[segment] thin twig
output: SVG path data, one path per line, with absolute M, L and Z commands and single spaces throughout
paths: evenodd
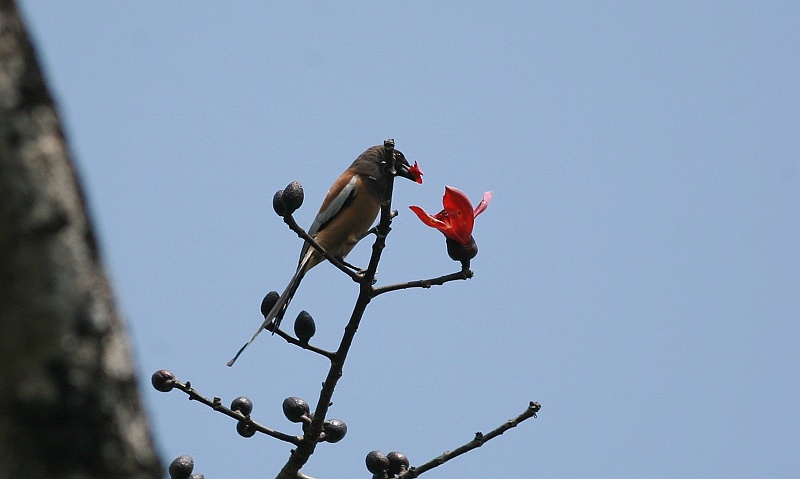
M 371 228 L 358 238 L 358 241 L 360 241 L 366 237 L 372 234 L 376 234 L 376 236 L 378 232 L 377 229 L 377 225 Z M 392 212 L 391 210 L 391 218 L 395 218 L 399 214 L 397 210 L 393 210 Z
M 429 288 L 436 285 L 442 285 L 448 282 L 458 280 L 466 280 L 472 278 L 474 274 L 471 270 L 465 268 L 464 270 L 435 278 L 407 282 L 372 288 L 372 297 L 375 297 L 381 294 L 402 289 L 415 288 Z
M 195 400 L 213 409 L 239 421 L 244 421 L 251 428 L 275 438 L 296 445 L 304 439 L 300 436 L 294 436 L 276 431 L 260 424 L 254 421 L 248 416 L 243 415 L 241 412 L 232 410 L 222 404 L 220 398 L 215 397 L 211 400 L 201 395 L 192 387 L 190 382 L 182 383 L 176 379 L 172 381 L 174 387 L 184 392 L 188 395 L 190 400 Z
M 317 243 L 315 239 L 311 236 L 301 227 L 297 223 L 291 214 L 287 214 L 283 217 L 285 224 L 301 238 L 305 240 L 308 244 L 319 252 L 325 258 L 335 266 L 349 276 L 356 282 L 360 282 L 361 278 L 361 274 L 350 268 L 348 264 L 343 262 L 342 260 L 334 256 Z
M 451 451 L 447 451 L 438 457 L 418 466 L 413 467 L 397 476 L 398 479 L 408 479 L 415 478 L 427 471 L 436 467 L 458 456 L 481 446 L 488 441 L 502 434 L 509 429 L 515 427 L 521 422 L 532 417 L 535 417 L 541 408 L 540 404 L 536 402 L 531 402 L 525 412 L 514 418 L 507 421 L 502 425 L 486 434 L 478 432 L 473 440 Z
M 335 353 L 330 351 L 325 350 L 312 345 L 306 342 L 302 342 L 281 329 L 274 330 L 274 323 L 271 323 L 265 327 L 265 329 L 274 333 L 281 337 L 289 343 L 310 351 L 322 355 L 332 361 L 335 357 Z

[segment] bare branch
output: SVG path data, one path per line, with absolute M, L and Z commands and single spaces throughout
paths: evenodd
M 458 280 L 466 280 L 472 278 L 474 274 L 470 269 L 464 269 L 461 271 L 457 272 L 435 278 L 400 283 L 379 287 L 373 288 L 372 293 L 372 298 L 387 292 L 412 288 L 429 288 L 436 285 L 442 285 L 448 282 Z
M 325 350 L 312 345 L 307 342 L 303 342 L 287 333 L 279 328 L 274 330 L 274 323 L 271 323 L 263 329 L 273 332 L 291 344 L 321 355 L 332 361 L 336 357 L 336 353 Z
M 200 394 L 192 387 L 190 382 L 182 383 L 176 379 L 172 381 L 174 387 L 184 392 L 188 395 L 190 400 L 194 400 L 207 406 L 217 411 L 239 421 L 243 421 L 252 429 L 280 440 L 296 445 L 302 440 L 302 436 L 294 436 L 271 429 L 252 420 L 249 415 L 245 415 L 238 411 L 231 410 L 231 409 L 222 405 L 220 398 L 216 397 L 212 399 L 208 399 Z
M 488 441 L 502 434 L 509 429 L 513 428 L 523 421 L 532 417 L 535 417 L 541 408 L 540 404 L 536 402 L 530 402 L 528 408 L 521 414 L 515 418 L 509 420 L 497 428 L 486 434 L 478 432 L 473 440 L 454 450 L 445 452 L 441 455 L 419 466 L 413 467 L 397 476 L 398 479 L 408 479 L 415 478 L 427 471 L 436 467 L 458 456 L 481 446 Z

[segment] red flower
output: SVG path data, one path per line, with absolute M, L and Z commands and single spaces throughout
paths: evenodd
M 422 178 L 423 174 L 422 170 L 419 167 L 417 161 L 415 161 L 414 165 L 409 168 L 409 173 L 413 178 L 413 180 L 417 183 L 422 184 L 423 182 Z
M 448 238 L 464 246 L 468 246 L 472 241 L 472 233 L 474 225 L 474 218 L 486 209 L 492 196 L 492 192 L 486 192 L 478 206 L 474 208 L 468 197 L 462 191 L 446 185 L 443 200 L 444 209 L 435 215 L 430 215 L 417 205 L 409 207 L 420 219 L 423 223 L 440 231 Z

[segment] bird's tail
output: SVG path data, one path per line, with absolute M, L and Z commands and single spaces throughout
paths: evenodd
M 232 366 L 242 353 L 271 322 L 275 322 L 272 330 L 273 334 L 278 328 L 282 320 L 287 308 L 301 281 L 309 268 L 309 263 L 311 259 L 313 250 L 310 250 L 302 259 L 295 273 L 284 291 L 266 316 L 262 324 L 247 343 L 243 345 L 233 358 L 227 364 L 228 367 Z

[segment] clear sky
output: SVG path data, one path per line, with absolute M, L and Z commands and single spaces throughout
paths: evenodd
M 330 411 L 350 427 L 342 443 L 321 445 L 304 472 L 319 478 L 370 477 L 362 462 L 369 450 L 402 451 L 417 465 L 522 412 L 531 399 L 543 403 L 539 417 L 423 477 L 670 478 L 797 478 L 800 467 L 800 2 L 346 2 L 21 2 L 61 111 L 122 309 L 132 331 L 147 405 L 164 459 L 190 453 L 206 478 L 271 477 L 288 458 L 289 446 L 265 436 L 241 439 L 232 420 L 188 400 L 181 392 L 159 393 L 149 387 L 149 374 L 163 367 L 227 404 L 241 394 L 253 399 L 255 420 L 286 432 L 300 433 L 279 410 L 285 396 L 315 400 L 328 365 L 321 359 L 264 334 L 230 370 L 225 363 L 258 326 L 260 298 L 271 289 L 281 290 L 292 274 L 301 244 L 271 210 L 271 194 L 294 179 L 303 182 L 307 202 L 295 217 L 307 227 L 332 180 L 363 150 L 388 138 L 426 173 L 424 185 L 398 181 L 394 202 L 399 210 L 378 275 L 382 284 L 456 272 L 439 233 L 426 227 L 405 207 L 413 203 L 438 212 L 445 184 L 457 187 L 477 201 L 485 190 L 494 190 L 494 200 L 476 222 L 475 278 L 427 290 L 401 291 L 375 299 L 367 311 Z M 356 297 L 356 286 L 325 264 L 309 273 L 286 318 L 305 308 L 317 319 L 317 344 L 333 349 Z M 348 259 L 364 265 L 370 248 L 361 243 Z

